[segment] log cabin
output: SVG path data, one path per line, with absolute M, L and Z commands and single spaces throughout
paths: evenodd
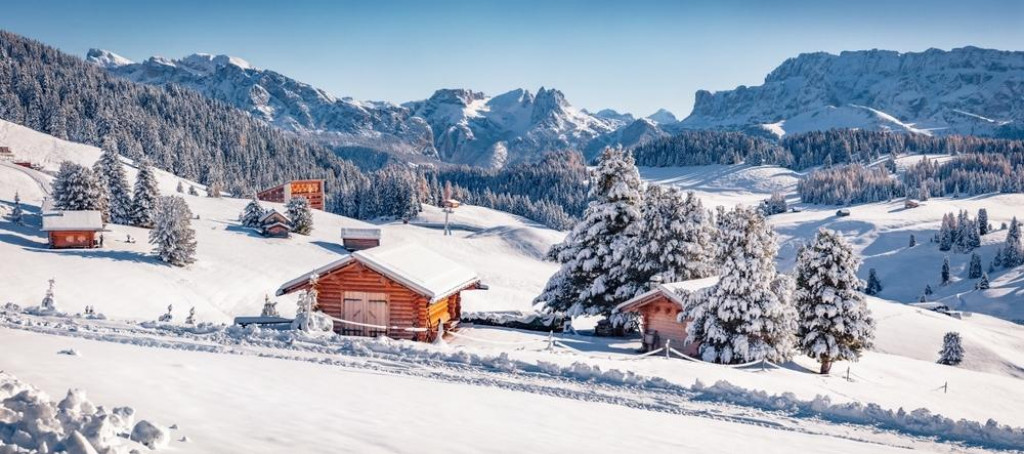
M 99 235 L 103 229 L 102 212 L 92 210 L 72 211 L 44 210 L 42 217 L 42 231 L 48 232 L 48 246 L 53 249 L 76 248 L 94 248 L 100 246 Z
M 719 281 L 718 277 L 707 278 L 655 285 L 653 289 L 620 304 L 612 312 L 620 314 L 635 314 L 639 316 L 643 332 L 643 342 L 641 350 L 645 352 L 664 347 L 669 340 L 672 347 L 688 355 L 694 356 L 698 355 L 698 344 L 686 342 L 690 320 L 685 318 L 685 310 L 700 298 Z
M 462 291 L 482 287 L 476 273 L 449 259 L 424 248 L 409 243 L 384 246 L 358 251 L 296 278 L 282 285 L 276 292 L 278 296 L 309 289 L 311 276 L 317 276 L 317 309 L 335 318 L 334 328 L 340 335 L 375 336 L 385 335 L 392 338 L 422 341 L 434 341 L 439 323 L 446 331 L 456 329 L 461 318 Z
M 284 215 L 274 210 L 270 210 L 260 217 L 259 222 L 261 234 L 266 237 L 283 238 L 288 238 L 292 230 L 292 226 L 290 220 Z
M 308 180 L 294 180 L 272 188 L 262 191 L 257 194 L 257 198 L 262 201 L 282 203 L 286 203 L 294 197 L 299 196 L 305 197 L 309 202 L 311 208 L 315 209 L 324 210 L 325 204 L 324 194 L 325 194 L 324 180 L 316 179 L 310 179 Z
M 349 251 L 356 251 L 379 246 L 381 242 L 381 228 L 341 228 L 341 235 L 344 247 Z

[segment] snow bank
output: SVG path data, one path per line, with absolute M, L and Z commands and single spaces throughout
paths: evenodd
M 125 440 L 134 421 L 134 410 L 129 407 L 116 407 L 109 411 L 101 406 L 96 406 L 87 399 L 84 391 L 72 389 L 62 401 L 54 402 L 46 394 L 5 372 L 0 372 L 0 452 L 57 452 L 64 451 L 75 454 L 98 453 L 125 453 L 137 446 Z M 141 420 L 131 431 L 133 441 L 135 431 L 153 424 Z M 156 443 L 147 443 L 153 448 L 166 445 Z

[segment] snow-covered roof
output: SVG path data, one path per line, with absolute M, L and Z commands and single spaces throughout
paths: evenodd
M 637 309 L 647 304 L 652 301 L 652 297 L 660 295 L 665 297 L 682 308 L 685 308 L 686 303 L 685 298 L 692 294 L 712 287 L 717 284 L 719 280 L 718 276 L 713 277 L 661 284 L 649 291 L 637 296 L 618 305 L 613 312 L 629 312 Z
M 45 212 L 42 216 L 42 231 L 50 231 L 103 230 L 103 224 L 101 211 L 89 210 L 84 211 L 51 211 Z
M 268 219 L 272 217 L 277 216 L 288 222 L 288 218 L 284 215 L 277 211 L 272 209 L 263 214 L 259 219 L 259 222 L 263 223 Z
M 381 239 L 381 228 L 341 228 L 341 237 L 344 239 Z
M 358 251 L 296 278 L 282 285 L 277 291 L 278 295 L 288 293 L 300 287 L 314 274 L 322 276 L 342 268 L 354 261 L 358 262 L 379 273 L 390 278 L 434 302 L 479 282 L 479 277 L 475 272 L 439 254 L 411 243 L 384 246 Z

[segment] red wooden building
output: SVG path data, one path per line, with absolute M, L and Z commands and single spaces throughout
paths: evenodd
M 301 196 L 309 200 L 311 208 L 315 209 L 324 210 L 325 204 L 325 197 L 324 180 L 314 179 L 309 180 L 296 180 L 262 191 L 257 194 L 258 199 L 264 201 L 282 203 L 288 202 L 292 197 Z
M 49 241 L 49 247 L 54 249 L 67 248 L 90 248 L 99 247 L 99 235 L 103 228 L 102 215 L 100 211 L 65 211 L 45 210 L 42 215 L 42 230 L 48 233 Z
M 308 289 L 310 276 L 317 275 L 318 309 L 329 315 L 352 323 L 335 320 L 335 331 L 344 335 L 373 336 L 385 335 L 392 338 L 430 341 L 436 337 L 438 324 L 444 324 L 446 330 L 455 328 L 461 318 L 461 291 L 479 288 L 480 282 L 476 273 L 436 253 L 412 244 L 399 244 L 358 251 L 283 284 L 277 291 L 278 296 Z
M 704 295 L 706 290 L 717 284 L 719 277 L 708 278 L 657 285 L 654 289 L 626 301 L 615 308 L 616 313 L 634 313 L 639 315 L 643 329 L 643 351 L 649 351 L 665 346 L 666 341 L 671 340 L 671 347 L 695 357 L 699 345 L 695 343 L 687 343 L 688 327 L 691 320 L 682 318 L 683 311 Z

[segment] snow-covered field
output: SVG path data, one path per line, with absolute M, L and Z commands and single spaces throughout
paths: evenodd
M 268 240 L 240 227 L 236 218 L 247 200 L 187 196 L 199 244 L 196 264 L 174 269 L 152 258 L 144 229 L 110 225 L 103 250 L 48 250 L 34 215 L 22 226 L 0 219 L 0 304 L 38 305 L 50 277 L 56 278 L 56 308 L 74 314 L 90 304 L 110 320 L 27 315 L 12 307 L 0 311 L 0 369 L 60 400 L 70 387 L 83 389 L 97 406 L 130 406 L 142 417 L 171 429 L 170 452 L 408 452 L 542 452 L 639 450 L 645 452 L 887 452 L 909 447 L 930 452 L 971 452 L 989 449 L 1024 449 L 1024 392 L 1024 327 L 981 314 L 966 314 L 960 319 L 872 297 L 868 303 L 878 323 L 877 346 L 857 363 L 839 362 L 827 378 L 813 373 L 814 362 L 802 357 L 779 368 L 734 368 L 659 357 L 637 358 L 638 341 L 563 335 L 550 352 L 546 334 L 470 325 L 441 346 L 352 338 L 307 338 L 293 333 L 224 327 L 236 315 L 257 315 L 264 298 L 284 282 L 339 257 L 340 229 L 366 223 L 317 211 L 313 235 Z M 384 242 L 414 242 L 475 269 L 490 289 L 465 293 L 464 311 L 527 310 L 556 266 L 540 259 L 549 246 L 565 235 L 513 215 L 466 205 L 455 211 L 453 237 L 442 236 L 443 213 L 431 207 L 410 224 L 382 224 Z M 914 301 L 918 290 L 903 283 L 927 278 L 937 282 L 942 253 L 928 241 L 944 212 L 986 206 L 995 225 L 1009 218 L 1024 196 L 1001 195 L 961 200 L 934 199 L 911 211 L 894 202 L 855 206 L 850 217 L 834 218 L 835 207 L 797 206 L 803 211 L 771 217 L 783 240 L 781 263 L 790 267 L 796 246 L 822 225 L 845 232 L 865 258 L 865 268 L 876 267 L 887 299 Z M 798 173 L 775 167 L 706 167 L 641 170 L 644 178 L 698 192 L 706 206 L 757 202 L 777 190 L 793 201 Z M 0 212 L 8 208 L 16 190 L 35 215 L 56 166 L 65 158 L 90 166 L 100 154 L 95 148 L 65 142 L 0 121 L 0 143 L 46 168 L 43 173 L 0 163 Z M 997 302 L 1010 308 L 1023 277 L 1012 271 L 993 274 L 991 295 L 968 292 L 960 298 L 992 313 Z M 934 364 L 945 332 L 960 331 L 966 351 L 966 361 L 957 368 Z M 1004 233 L 986 235 L 981 253 L 987 262 Z M 192 305 L 203 327 L 186 329 L 179 323 Z M 969 281 L 935 289 L 938 297 L 968 291 Z M 160 191 L 172 194 L 180 179 L 160 172 Z M 173 303 L 175 319 L 170 325 L 151 323 Z M 964 255 L 951 254 L 955 274 L 963 274 Z M 909 233 L 917 234 L 918 247 L 906 249 Z M 294 302 L 284 297 L 279 306 L 287 315 Z M 0 407 L 0 431 L 7 419 Z M 138 243 L 123 242 L 129 233 Z

